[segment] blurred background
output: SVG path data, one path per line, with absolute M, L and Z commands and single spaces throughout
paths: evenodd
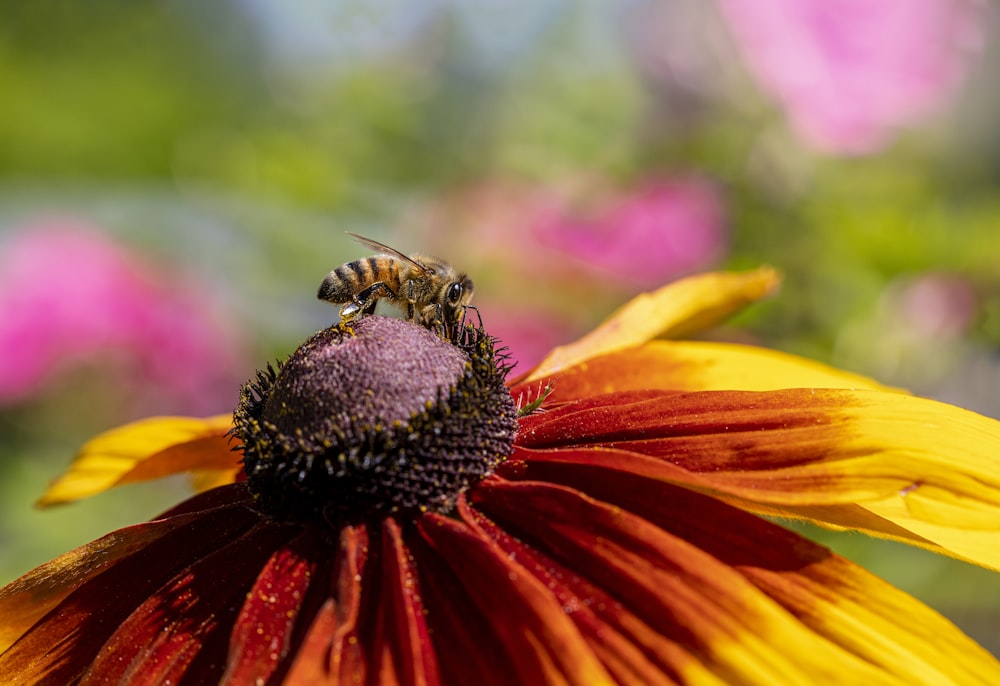
M 187 493 L 184 480 L 125 487 L 76 505 L 38 513 L 31 504 L 89 436 L 125 421 L 155 413 L 210 414 L 232 411 L 240 382 L 337 316 L 313 294 L 329 269 L 370 252 L 343 235 L 357 231 L 409 252 L 437 254 L 474 276 L 481 316 L 526 368 L 553 345 L 574 339 L 634 294 L 698 270 L 775 265 L 786 274 L 784 292 L 711 335 L 799 353 L 1000 418 L 1000 8 L 971 0 L 617 0 L 411 0 L 245 0 L 142 2 L 131 0 L 0 0 L 0 583 L 114 528 L 153 516 Z M 939 609 L 996 653 L 1000 650 L 1000 579 L 995 574 L 908 548 L 809 530 L 816 537 Z

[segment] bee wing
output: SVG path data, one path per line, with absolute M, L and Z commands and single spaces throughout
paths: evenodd
M 408 256 L 386 245 L 372 239 L 350 232 L 344 232 L 353 238 L 363 245 L 373 250 L 396 257 L 408 263 L 425 272 L 429 271 L 427 267 Z

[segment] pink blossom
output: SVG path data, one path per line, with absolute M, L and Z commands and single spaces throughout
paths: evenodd
M 701 268 L 720 257 L 725 247 L 724 219 L 721 204 L 713 186 L 704 180 L 693 178 L 647 179 L 631 189 L 590 195 L 574 205 L 564 201 L 551 201 L 536 208 L 531 225 L 539 242 L 580 262 L 588 270 L 611 277 L 632 287 L 652 288 L 683 273 Z
M 782 103 L 795 130 L 807 141 L 826 152 L 845 154 L 871 153 L 886 145 L 896 128 L 918 122 L 939 107 L 962 83 L 971 54 L 979 47 L 983 5 L 973 0 L 895 0 L 890 3 L 870 0 L 719 0 L 724 14 L 752 72 L 762 86 Z
M 142 410 L 210 412 L 223 410 L 233 404 L 232 387 L 241 357 L 202 294 L 195 291 L 189 278 L 166 274 L 96 230 L 71 220 L 57 220 L 31 226 L 5 237 L 0 254 L 0 404 L 14 403 L 36 395 L 62 373 L 81 366 L 100 365 L 111 392 L 136 395 L 135 401 L 149 405 Z
M 520 373 L 529 369 L 551 348 L 574 339 L 609 313 L 621 299 L 621 293 L 652 289 L 681 274 L 704 268 L 724 255 L 727 241 L 722 203 L 713 184 L 698 176 L 680 176 L 672 178 L 649 178 L 621 189 L 603 177 L 574 177 L 557 184 L 543 185 L 505 179 L 489 179 L 457 188 L 411 215 L 409 228 L 385 240 L 395 247 L 422 246 L 422 250 L 448 258 L 455 266 L 472 275 L 476 285 L 475 303 L 489 331 L 507 345 Z

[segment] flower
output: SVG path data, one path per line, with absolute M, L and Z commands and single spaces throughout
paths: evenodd
M 201 470 L 201 482 L 228 482 L 199 494 L 152 521 L 122 529 L 38 568 L 0 591 L 0 680 L 16 683 L 401 683 L 991 683 L 1000 679 L 1000 663 L 939 615 L 839 556 L 756 515 L 775 515 L 860 530 L 1000 569 L 1000 422 L 880 386 L 866 379 L 771 351 L 738 345 L 661 340 L 708 326 L 776 287 L 774 272 L 763 271 L 691 277 L 635 299 L 580 341 L 555 350 L 534 369 L 502 390 L 503 359 L 486 333 L 469 329 L 447 342 L 407 323 L 371 318 L 312 337 L 278 370 L 266 370 L 244 388 L 235 418 L 155 418 L 124 427 L 93 439 L 43 502 L 65 502 L 125 482 L 182 470 Z M 226 440 L 230 430 L 243 439 L 245 471 Z
M 820 149 L 837 154 L 864 154 L 879 150 L 889 142 L 896 129 L 924 119 L 958 88 L 964 79 L 970 55 L 981 47 L 982 5 L 966 0 L 909 0 L 905 2 L 882 3 L 859 0 L 766 0 L 762 1 L 720 0 L 721 8 L 748 64 L 762 86 L 780 99 L 798 133 Z
M 717 187 L 708 180 L 694 174 L 649 175 L 621 185 L 600 176 L 574 176 L 544 185 L 495 177 L 468 184 L 427 205 L 401 232 L 418 234 L 431 251 L 449 249 L 463 255 L 463 267 L 477 274 L 477 306 L 489 322 L 491 333 L 501 339 L 518 365 L 536 365 L 554 344 L 569 341 L 598 322 L 624 296 L 706 268 L 726 253 L 728 242 L 726 216 Z M 444 245 L 439 226 L 456 226 Z M 502 280 L 505 288 L 489 291 L 489 282 Z M 577 302 L 588 302 L 590 308 L 572 307 Z
M 121 246 L 88 225 L 75 220 L 61 219 L 38 222 L 6 237 L 0 267 L 0 405 L 14 404 L 38 394 L 54 377 L 72 367 L 100 362 L 106 385 L 109 371 L 125 393 L 129 385 L 131 405 L 140 403 L 159 412 L 214 412 L 226 407 L 217 389 L 230 386 L 237 377 L 236 343 L 226 332 L 204 294 L 192 288 L 192 278 L 154 268 L 140 255 Z M 176 373 L 182 365 L 186 373 Z
M 693 177 L 678 177 L 670 179 L 647 178 L 626 191 L 611 196 L 590 192 L 575 202 L 565 198 L 555 198 L 546 203 L 540 203 L 530 225 L 540 244 L 576 259 L 580 267 L 605 280 L 614 279 L 648 288 L 678 274 L 686 273 L 717 260 L 724 251 L 726 241 L 723 212 L 716 190 L 706 180 Z

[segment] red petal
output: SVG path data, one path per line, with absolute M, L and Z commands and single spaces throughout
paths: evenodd
M 611 684 L 612 680 L 552 594 L 526 570 L 480 533 L 451 519 L 438 515 L 427 515 L 418 522 L 419 531 L 453 571 L 473 604 L 462 613 L 480 614 L 491 619 L 492 636 L 478 636 L 479 650 L 497 650 L 513 663 L 509 666 L 518 676 L 517 683 Z M 427 603 L 433 612 L 439 605 Z
M 16 683 L 34 683 L 48 679 L 50 683 L 71 683 L 82 674 L 108 638 L 135 609 L 185 566 L 242 535 L 257 519 L 256 515 L 239 504 L 204 512 L 183 520 L 180 527 L 160 537 L 79 586 L 0 657 L 0 675 Z M 160 527 L 158 522 L 138 526 Z M 244 489 L 233 487 L 244 494 Z
M 274 550 L 294 536 L 294 528 L 268 524 L 259 524 L 244 535 L 228 541 L 224 546 L 193 563 L 156 591 L 127 618 L 104 645 L 82 679 L 81 684 L 129 683 L 150 685 L 177 682 L 182 678 L 201 683 L 218 682 L 226 665 L 223 660 L 225 644 L 239 608 L 254 580 Z
M 421 686 L 439 683 L 437 663 L 430 639 L 414 563 L 402 540 L 399 526 L 393 519 L 385 519 L 382 529 L 382 541 L 381 588 L 378 594 L 377 622 L 373 643 L 372 664 L 377 670 L 380 683 L 400 683 Z
M 500 643 L 495 637 L 495 623 L 492 618 L 477 611 L 475 603 L 464 586 L 462 575 L 448 564 L 440 555 L 418 532 L 407 539 L 408 547 L 412 552 L 420 578 L 421 593 L 429 610 L 427 619 L 436 654 L 442 657 L 439 663 L 442 682 L 449 684 L 476 684 L 480 686 L 505 686 L 522 682 L 512 661 L 501 651 L 496 648 Z
M 604 395 L 572 403 L 522 419 L 518 445 L 531 448 L 595 445 L 627 449 L 651 455 L 666 456 L 692 470 L 753 469 L 755 459 L 773 466 L 801 460 L 802 450 L 787 454 L 781 450 L 787 445 L 799 448 L 798 442 L 780 439 L 798 429 L 813 430 L 817 440 L 815 447 L 822 450 L 822 438 L 829 444 L 836 443 L 837 436 L 828 429 L 834 420 L 833 410 L 849 405 L 852 399 L 835 391 L 794 389 L 760 393 L 731 391 L 684 393 L 656 391 L 636 391 Z
M 923 681 L 961 682 L 980 679 L 1000 680 L 1000 664 L 938 614 L 850 562 L 778 526 L 728 506 L 711 497 L 635 475 L 585 465 L 532 463 L 526 476 L 557 481 L 636 514 L 705 551 L 734 569 L 796 616 L 811 631 L 912 684 Z
M 633 392 L 606 395 L 570 403 L 522 419 L 517 441 L 521 446 L 564 449 L 574 446 L 596 446 L 628 450 L 670 462 L 698 474 L 702 485 L 752 511 L 796 517 L 814 517 L 819 523 L 841 528 L 856 525 L 877 535 L 899 539 L 1000 570 L 1000 479 L 997 475 L 1000 422 L 949 405 L 896 393 L 834 389 L 790 389 L 770 392 L 707 392 L 693 393 Z
M 149 546 L 159 539 L 190 523 L 196 514 L 128 527 L 113 532 L 38 567 L 0 590 L 0 616 L 4 617 L 0 629 L 0 653 L 5 650 L 49 611 L 76 589 L 99 574 L 103 573 L 123 559 Z
M 315 558 L 323 543 L 311 527 L 288 544 L 278 549 L 267 562 L 249 592 L 234 626 L 229 642 L 229 661 L 221 683 L 235 686 L 266 681 L 274 673 L 291 648 L 292 632 L 312 582 L 317 563 Z
M 515 484 L 494 479 L 482 482 L 476 489 L 476 506 L 517 537 L 600 588 L 660 634 L 685 648 L 693 663 L 677 667 L 686 679 L 695 677 L 687 671 L 705 668 L 727 683 L 831 683 L 873 683 L 888 676 L 863 659 L 807 629 L 730 566 L 646 520 L 618 508 L 587 498 L 573 490 L 536 482 Z M 667 662 L 671 657 L 662 654 L 656 657 Z
M 563 567 L 537 550 L 510 535 L 478 511 L 462 502 L 459 512 L 469 524 L 482 531 L 512 558 L 517 560 L 548 588 L 581 633 L 599 659 L 618 683 L 671 684 L 681 681 L 680 667 L 693 663 L 692 656 L 674 641 L 654 630 L 602 590 L 587 581 L 574 571 Z

